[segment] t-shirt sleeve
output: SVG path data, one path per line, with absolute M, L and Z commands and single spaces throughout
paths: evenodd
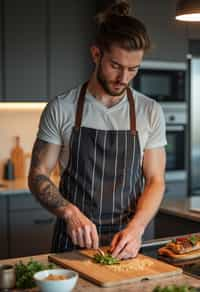
M 49 143 L 58 144 L 58 145 L 62 145 L 62 138 L 60 134 L 60 114 L 58 98 L 57 97 L 53 99 L 53 100 L 49 102 L 42 113 L 40 120 L 39 127 L 37 135 L 37 139 L 38 138 Z
M 163 111 L 161 107 L 157 102 L 153 102 L 152 111 L 150 117 L 150 131 L 149 135 L 145 148 L 146 149 L 161 147 L 165 146 L 167 144 L 166 135 L 166 130 L 165 119 Z

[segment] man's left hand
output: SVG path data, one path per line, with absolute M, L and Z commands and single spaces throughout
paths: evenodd
M 142 233 L 134 228 L 128 225 L 125 229 L 115 234 L 111 243 L 111 247 L 110 251 L 111 251 L 113 257 L 115 257 L 119 259 L 125 259 L 132 258 L 136 257 L 141 246 L 141 241 Z

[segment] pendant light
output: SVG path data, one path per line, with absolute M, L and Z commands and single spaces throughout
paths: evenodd
M 192 22 L 200 22 L 200 0 L 179 0 L 178 2 L 177 0 L 176 11 L 176 20 Z

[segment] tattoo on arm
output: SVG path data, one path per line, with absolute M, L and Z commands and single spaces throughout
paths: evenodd
M 53 183 L 47 176 L 40 174 L 42 175 L 37 175 L 33 178 L 32 183 L 32 190 L 35 195 L 39 201 L 42 205 L 50 210 L 66 206 L 68 203 L 68 201 L 62 197 L 62 196 L 58 190 L 58 189 Z
M 41 204 L 46 208 L 55 213 L 55 209 L 66 206 L 69 202 L 65 199 L 63 197 L 60 193 L 58 189 L 50 179 L 49 175 L 56 161 L 58 156 L 59 150 L 58 146 L 54 145 L 53 146 L 48 143 L 38 139 L 36 141 L 33 149 L 32 158 L 29 176 L 29 185 L 30 189 L 35 196 Z M 52 157 L 56 157 L 53 160 Z M 46 168 L 43 168 L 45 164 Z

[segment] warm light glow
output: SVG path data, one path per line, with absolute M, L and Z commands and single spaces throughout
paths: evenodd
M 45 102 L 0 102 L 0 110 L 43 110 L 46 104 Z
M 191 14 L 185 14 L 177 16 L 176 15 L 176 20 L 183 21 L 193 22 L 197 22 L 199 21 L 200 23 L 200 13 L 193 13 Z

